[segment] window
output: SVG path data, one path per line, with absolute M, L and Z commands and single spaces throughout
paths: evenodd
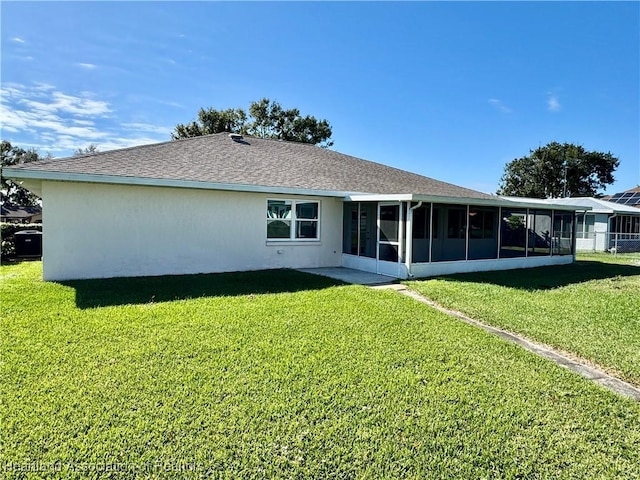
M 552 246 L 553 250 L 552 255 L 569 255 L 573 254 L 573 213 L 569 212 L 555 211 L 553 218 L 553 241 Z
M 466 213 L 467 215 L 466 208 L 462 208 L 450 207 L 448 211 L 448 238 L 453 239 L 466 239 Z
M 343 253 L 372 258 L 376 258 L 376 218 L 377 202 L 345 202 L 344 206 Z
M 319 202 L 309 201 L 277 200 L 267 200 L 267 238 L 271 240 L 319 240 L 319 235 L 318 221 L 319 217 Z
M 345 202 L 343 208 L 343 253 L 354 255 L 358 255 L 359 236 L 358 225 L 359 206 L 358 203 Z
M 501 231 L 500 258 L 517 257 L 522 257 L 526 256 L 526 241 L 527 243 L 526 233 L 527 211 L 524 209 L 502 209 Z
M 424 239 L 429 240 L 431 233 L 429 226 L 430 216 L 430 207 L 427 203 L 427 205 L 423 205 L 413 211 L 413 216 L 412 220 L 413 224 L 413 239 Z
M 498 257 L 498 227 L 497 220 L 499 216 L 499 212 L 498 208 L 492 207 L 484 207 L 470 206 L 469 211 L 469 236 L 467 260 L 494 259 Z
M 552 224 L 552 212 L 549 210 L 534 210 L 532 209 L 528 211 L 528 256 L 535 255 L 547 255 L 551 254 Z
M 595 215 L 591 215 L 579 214 L 576 218 L 577 230 L 576 234 L 578 238 L 591 239 L 595 238 Z
M 611 218 L 611 233 L 622 233 L 627 234 L 636 233 L 640 233 L 640 217 L 638 217 L 627 215 L 623 215 Z
M 380 241 L 391 242 L 398 242 L 398 230 L 400 211 L 397 205 L 382 205 L 380 208 Z
M 469 235 L 471 239 L 492 239 L 496 237 L 497 232 L 495 219 L 497 215 L 497 209 L 493 208 L 489 208 L 471 207 L 469 211 L 469 226 L 470 230 Z

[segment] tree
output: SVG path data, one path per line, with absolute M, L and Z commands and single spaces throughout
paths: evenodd
M 565 143 L 552 142 L 544 146 L 530 151 L 530 155 L 516 159 L 507 164 L 498 189 L 497 194 L 502 195 L 539 198 L 582 197 L 580 196 L 595 197 L 603 196 L 599 190 L 614 182 L 613 173 L 619 165 L 619 159 L 615 157 L 609 152 L 586 151 L 581 145 Z
M 249 115 L 241 109 L 216 110 L 212 108 L 199 110 L 197 120 L 187 124 L 178 124 L 170 136 L 174 139 L 206 135 L 214 133 L 228 132 L 243 134 L 261 138 L 270 138 L 318 145 L 326 148 L 334 144 L 331 139 L 332 129 L 327 120 L 318 120 L 312 116 L 301 116 L 299 109 L 283 109 L 279 103 L 264 98 L 249 105 Z
M 39 197 L 31 193 L 26 189 L 11 180 L 2 177 L 0 190 L 1 194 L 1 203 L 4 205 L 29 206 L 38 205 Z M 16 146 L 12 146 L 10 142 L 2 140 L 0 143 L 1 157 L 1 167 L 8 167 L 40 160 L 41 158 L 35 149 L 25 150 Z
M 242 109 L 230 109 L 218 111 L 212 108 L 205 109 L 201 108 L 199 111 L 197 120 L 187 124 L 177 124 L 171 135 L 173 139 L 193 137 L 225 132 L 246 133 L 246 127 L 247 115 Z
M 79 156 L 91 154 L 99 152 L 98 147 L 96 144 L 89 144 L 87 147 L 83 148 L 78 148 L 74 151 L 73 156 Z

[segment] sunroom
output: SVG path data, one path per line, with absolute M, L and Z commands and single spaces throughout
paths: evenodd
M 574 208 L 564 205 L 554 205 L 545 201 L 523 199 L 516 201 L 496 197 L 495 201 L 425 197 L 413 195 L 387 196 L 356 195 L 348 198 L 343 207 L 343 247 L 342 264 L 346 267 L 400 278 L 423 277 L 455 273 L 520 268 L 571 263 L 574 259 L 575 244 L 574 223 Z

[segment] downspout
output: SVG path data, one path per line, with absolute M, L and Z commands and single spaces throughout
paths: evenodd
M 412 252 L 413 234 L 412 230 L 413 216 L 413 211 L 421 207 L 424 201 L 420 201 L 414 206 L 409 208 L 407 216 L 406 230 L 405 245 L 406 243 L 405 261 L 405 265 L 407 269 L 408 278 L 413 278 L 413 275 L 411 271 L 412 259 Z

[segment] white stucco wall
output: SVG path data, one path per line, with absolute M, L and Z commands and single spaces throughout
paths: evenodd
M 309 268 L 341 265 L 342 201 L 326 197 L 302 197 L 190 189 L 46 181 L 41 185 L 45 210 L 43 222 L 43 276 L 45 280 L 55 280 L 220 272 L 280 268 Z M 279 198 L 318 200 L 320 204 L 320 242 L 275 243 L 266 241 L 266 201 Z
M 608 247 L 607 243 L 609 228 L 609 219 L 610 215 L 605 213 L 598 213 L 594 215 L 594 231 L 590 238 L 578 238 L 576 242 L 576 247 L 577 251 L 606 251 Z M 581 228 L 580 224 L 577 228 Z

